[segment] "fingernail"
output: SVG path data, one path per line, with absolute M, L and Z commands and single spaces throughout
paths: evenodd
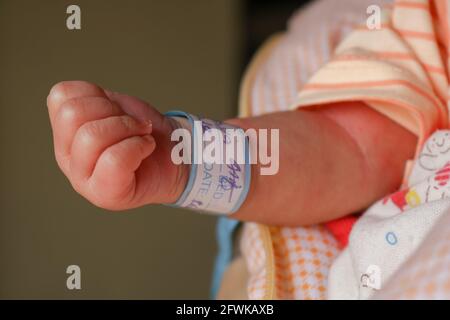
M 149 129 L 151 133 L 152 127 L 152 121 L 149 119 L 145 119 L 147 120 L 141 120 L 141 124 Z

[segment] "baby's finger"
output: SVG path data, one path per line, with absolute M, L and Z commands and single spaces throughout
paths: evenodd
M 127 138 L 134 136 L 139 136 L 151 133 L 152 129 L 151 122 L 140 122 L 127 115 L 122 116 L 117 116 L 86 123 L 80 127 L 75 135 L 71 148 L 70 167 L 70 173 L 75 183 L 80 182 L 84 182 L 92 173 L 96 162 L 100 155 L 109 147 Z
M 126 113 L 134 117 L 134 118 L 143 120 L 148 119 L 157 119 L 162 116 L 158 111 L 150 107 L 148 103 L 138 98 L 131 96 L 115 92 L 110 92 L 112 91 L 104 90 L 109 99 L 117 103 L 122 109 Z
M 55 154 L 59 165 L 64 172 L 68 169 L 68 159 L 70 155 L 70 150 L 74 136 L 78 129 L 85 123 L 106 118 L 113 116 L 117 116 L 125 114 L 117 105 L 106 98 L 100 97 L 79 97 L 70 99 L 62 103 L 55 116 L 53 125 L 54 133 Z
M 156 144 L 154 138 L 150 135 L 136 136 L 124 140 L 106 149 L 101 155 L 98 160 L 93 173 L 89 181 L 89 188 L 94 199 L 102 199 L 101 203 L 95 203 L 103 208 L 116 209 L 120 209 L 117 204 L 129 205 L 135 194 L 135 172 L 139 167 L 144 159 L 151 155 L 155 148 Z
M 59 108 L 66 100 L 79 97 L 106 97 L 106 95 L 102 88 L 94 84 L 88 82 L 82 81 L 64 81 L 58 83 L 52 87 L 49 94 L 47 98 L 47 104 L 49 112 L 51 122 L 53 123 L 54 116 L 55 116 Z

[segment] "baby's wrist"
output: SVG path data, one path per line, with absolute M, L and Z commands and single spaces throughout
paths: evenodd
M 172 191 L 168 193 L 168 198 L 160 203 L 167 204 L 171 204 L 176 202 L 180 198 L 184 191 L 186 187 L 188 181 L 190 170 L 190 165 L 183 163 L 179 164 L 175 164 L 171 156 L 171 152 L 177 143 L 176 141 L 171 141 L 170 137 L 175 130 L 179 128 L 179 126 L 176 120 L 170 117 L 165 116 L 165 120 L 166 120 L 170 128 L 168 136 L 169 138 L 169 145 L 168 156 L 170 160 L 173 184 Z
M 177 143 L 171 153 L 172 163 L 182 163 L 186 165 L 179 172 L 181 182 L 178 186 L 186 186 L 179 197 L 172 205 L 217 214 L 231 214 L 236 212 L 246 199 L 249 188 L 251 175 L 249 140 L 242 128 L 231 124 L 198 117 L 179 111 L 174 111 L 165 115 L 171 118 L 172 127 L 180 130 L 170 138 Z

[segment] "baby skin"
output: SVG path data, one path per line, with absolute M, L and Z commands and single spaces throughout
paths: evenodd
M 401 183 L 406 161 L 415 155 L 416 137 L 407 130 L 360 102 L 348 102 L 317 107 L 306 110 L 302 109 L 269 114 L 257 117 L 225 120 L 225 122 L 246 129 L 280 129 L 280 161 L 279 172 L 272 176 L 260 176 L 260 164 L 252 165 L 252 180 L 247 198 L 239 210 L 230 218 L 277 226 L 296 227 L 326 222 L 364 209 L 377 200 L 398 189 Z M 105 209 L 119 211 L 151 204 L 166 204 L 175 203 L 185 188 L 189 174 L 189 165 L 175 165 L 171 159 L 171 151 L 175 143 L 169 138 L 175 127 L 172 119 L 166 117 L 154 107 L 134 97 L 109 91 L 94 84 L 82 81 L 64 81 L 53 86 L 47 98 L 48 111 L 52 128 L 56 161 L 74 189 L 93 204 Z

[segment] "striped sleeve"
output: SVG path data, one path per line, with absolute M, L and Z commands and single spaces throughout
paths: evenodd
M 419 149 L 426 138 L 436 129 L 447 127 L 448 123 L 447 99 L 448 89 L 448 0 L 413 0 L 409 1 L 396 1 L 391 8 L 385 8 L 382 13 L 380 29 L 370 30 L 366 25 L 358 27 L 339 45 L 330 61 L 317 71 L 299 93 L 291 108 L 309 107 L 338 102 L 351 101 L 362 101 L 414 133 L 419 137 Z

